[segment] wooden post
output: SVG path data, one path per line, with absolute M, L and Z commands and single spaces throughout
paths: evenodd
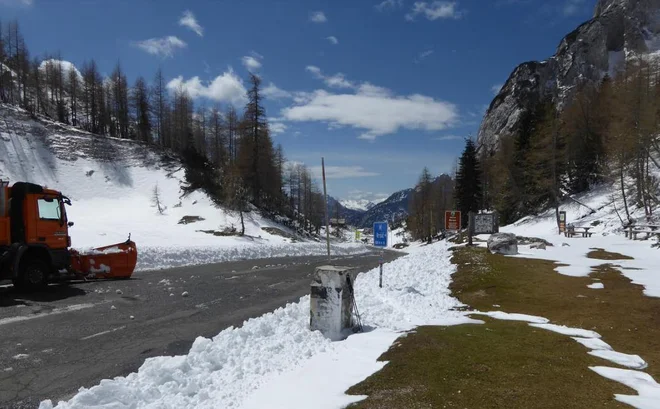
M 468 214 L 468 246 L 473 246 L 473 244 L 474 224 L 475 213 L 471 211 Z
M 324 162 L 324 158 L 322 156 L 322 175 L 323 179 L 324 197 L 325 214 L 326 228 L 326 234 L 327 250 L 328 260 L 330 261 L 331 257 L 330 252 L 329 226 L 329 220 L 328 207 L 327 196 L 326 179 Z

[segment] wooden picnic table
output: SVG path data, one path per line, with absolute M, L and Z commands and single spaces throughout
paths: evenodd
M 641 224 L 637 225 L 632 225 L 628 227 L 625 231 L 625 237 L 636 241 L 639 234 L 645 234 L 647 239 L 654 235 L 660 238 L 660 225 L 646 224 Z
M 577 235 L 581 235 L 583 237 L 591 237 L 593 233 L 588 231 L 593 228 L 590 226 L 570 226 L 566 229 L 565 233 L 565 237 L 572 237 Z

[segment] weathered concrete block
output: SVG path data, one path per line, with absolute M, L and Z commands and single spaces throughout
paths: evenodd
M 357 274 L 354 268 L 335 266 L 321 266 L 316 268 L 311 286 L 310 311 L 310 329 L 319 331 L 333 341 L 345 339 L 348 330 L 352 329 L 354 325 L 353 318 L 353 288 L 352 284 Z

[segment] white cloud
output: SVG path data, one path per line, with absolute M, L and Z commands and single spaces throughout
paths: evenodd
M 285 132 L 288 127 L 287 125 L 281 122 L 269 122 L 269 127 L 271 134 L 280 134 Z
M 175 90 L 181 87 L 193 98 L 204 98 L 219 102 L 225 102 L 240 105 L 244 104 L 246 99 L 246 89 L 241 79 L 230 69 L 228 71 L 218 76 L 211 81 L 202 81 L 197 75 L 185 81 L 181 75 L 173 79 L 167 84 L 167 88 L 171 90 Z
M 327 18 L 324 13 L 323 11 L 315 11 L 310 13 L 309 18 L 310 21 L 316 23 L 323 23 L 327 22 Z
M 434 53 L 434 51 L 432 50 L 427 50 L 418 54 L 414 61 L 416 63 L 420 63 L 428 57 Z
M 337 38 L 338 37 L 333 36 L 329 36 L 325 38 L 332 44 L 335 45 L 337 45 L 339 42 Z
M 283 90 L 279 88 L 271 81 L 268 85 L 262 88 L 262 95 L 267 98 L 271 99 L 275 99 L 292 98 L 292 94 L 290 92 Z
M 504 84 L 498 83 L 499 84 L 494 84 L 491 88 L 491 92 L 496 95 L 499 94 L 499 93 L 502 88 Z
M 443 136 L 431 138 L 434 140 L 443 141 L 457 140 L 461 140 L 465 139 L 465 137 L 456 135 L 447 135 Z
M 324 75 L 319 67 L 310 65 L 306 67 L 306 70 L 314 75 L 315 78 L 322 79 L 327 86 L 333 88 L 355 88 L 355 85 L 350 81 L 346 79 L 344 73 L 339 73 L 329 76 Z
M 378 176 L 381 174 L 365 170 L 362 166 L 325 166 L 326 179 L 341 179 L 352 178 L 371 177 Z M 321 177 L 322 174 L 322 170 L 321 166 L 314 166 L 309 169 L 318 177 Z
M 396 8 L 399 8 L 403 6 L 403 0 L 383 0 L 382 2 L 374 6 L 377 10 L 382 12 L 388 10 L 392 10 Z
M 163 56 L 164 57 L 172 57 L 176 50 L 185 48 L 187 44 L 176 36 L 166 36 L 168 37 L 157 38 L 153 38 L 141 41 L 134 42 L 133 45 L 145 51 L 150 54 Z
M 286 119 L 292 121 L 319 121 L 328 123 L 331 127 L 348 126 L 363 130 L 360 139 L 373 140 L 380 136 L 394 133 L 402 129 L 415 130 L 437 131 L 445 129 L 453 125 L 458 119 L 458 112 L 455 105 L 418 94 L 407 96 L 396 96 L 389 90 L 369 84 L 362 84 L 355 93 L 334 94 L 321 89 L 295 99 L 297 105 L 282 110 L 282 116 Z
M 201 37 L 203 37 L 203 33 L 204 29 L 197 21 L 194 15 L 191 10 L 186 10 L 183 14 L 179 21 L 179 25 L 182 26 L 187 27 Z
M 262 66 L 261 62 L 254 57 L 250 56 L 245 56 L 243 57 L 242 58 L 242 62 L 243 64 L 248 70 L 253 71 L 258 69 Z
M 429 20 L 433 21 L 439 19 L 458 19 L 462 17 L 463 11 L 458 10 L 457 1 L 437 1 L 427 2 L 415 2 L 410 12 L 404 17 L 409 21 L 413 21 L 418 15 L 422 15 Z

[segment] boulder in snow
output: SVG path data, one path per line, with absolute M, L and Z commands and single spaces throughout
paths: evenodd
M 530 246 L 531 249 L 539 249 L 546 250 L 546 246 L 544 243 L 538 242 L 536 243 L 532 243 Z
M 185 291 L 181 294 L 183 298 L 184 297 L 188 297 L 189 295 L 190 294 L 186 291 Z
M 488 249 L 493 253 L 507 255 L 513 255 L 518 254 L 518 250 L 517 241 L 516 235 L 511 233 L 495 233 L 490 236 L 487 243 Z

